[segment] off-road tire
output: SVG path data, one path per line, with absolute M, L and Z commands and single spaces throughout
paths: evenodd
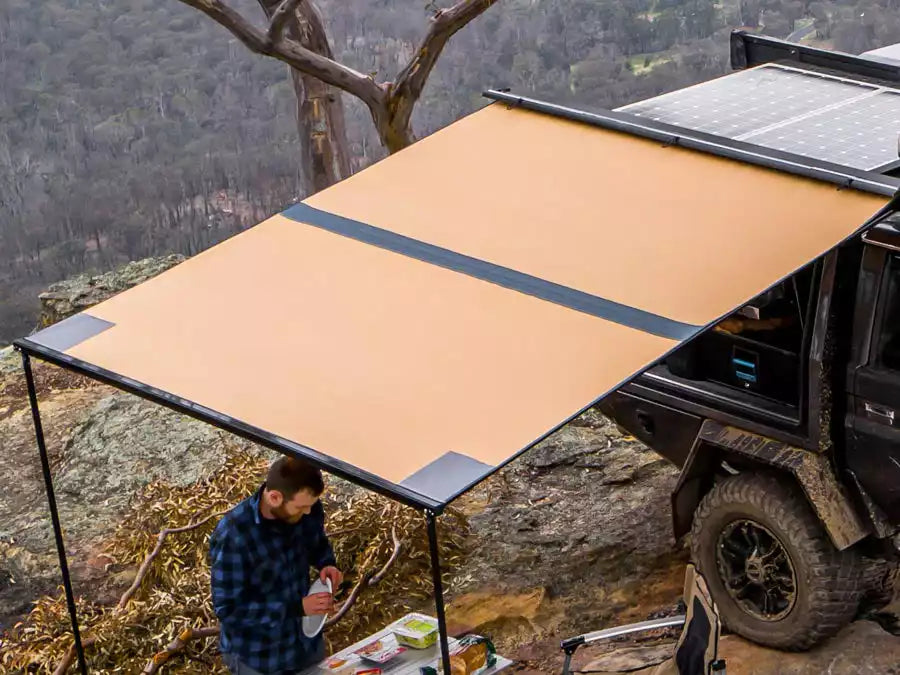
M 798 487 L 787 480 L 771 474 L 748 472 L 729 477 L 716 484 L 704 498 L 695 512 L 692 529 L 692 558 L 706 579 L 724 624 L 729 630 L 757 643 L 784 650 L 804 650 L 831 636 L 853 619 L 866 588 L 865 567 L 861 557 L 854 551 L 838 551 L 830 541 L 826 532 Z M 778 539 L 789 557 L 796 577 L 796 599 L 788 614 L 771 622 L 754 616 L 739 605 L 729 594 L 718 570 L 716 549 L 720 533 L 735 520 L 750 520 L 763 526 Z

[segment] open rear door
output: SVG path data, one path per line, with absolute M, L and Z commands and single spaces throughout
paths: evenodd
M 889 199 L 572 121 L 493 104 L 143 284 L 19 343 L 23 348 L 283 450 L 310 458 L 320 466 L 418 506 L 435 510 L 729 312 L 855 233 Z

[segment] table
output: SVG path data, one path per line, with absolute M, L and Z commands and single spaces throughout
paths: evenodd
M 353 652 L 371 641 L 378 639 L 382 640 L 386 647 L 398 645 L 391 629 L 412 617 L 418 617 L 436 621 L 431 617 L 412 612 L 392 623 L 383 629 L 336 653 L 318 664 L 304 670 L 298 675 L 354 675 L 356 668 L 375 664 L 364 662 Z M 410 649 L 380 666 L 384 675 L 420 675 L 420 667 L 440 661 L 439 642 L 426 649 Z M 494 675 L 512 665 L 512 661 L 497 654 L 495 665 L 481 673 L 481 675 Z M 337 660 L 346 660 L 340 667 L 328 667 Z M 458 641 L 449 637 L 448 642 L 451 650 Z

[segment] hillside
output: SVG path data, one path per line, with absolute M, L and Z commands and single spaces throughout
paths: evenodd
M 119 0 L 113 4 L 96 0 L 5 0 L 0 11 L 0 345 L 28 332 L 37 323 L 37 292 L 54 281 L 87 271 L 105 271 L 129 260 L 171 253 L 194 254 L 300 197 L 293 94 L 283 65 L 251 54 L 218 26 L 175 0 Z M 504 0 L 453 38 L 434 72 L 414 120 L 418 135 L 427 134 L 483 104 L 482 89 L 504 86 L 566 104 L 608 108 L 716 76 L 727 70 L 728 29 L 742 25 L 784 38 L 792 32 L 852 53 L 900 40 L 900 19 L 895 0 L 841 0 L 833 3 L 784 0 Z M 323 0 L 322 5 L 337 57 L 363 72 L 395 73 L 421 36 L 428 14 L 422 2 L 410 0 Z M 366 111 L 349 99 L 346 103 L 354 166 L 362 167 L 382 155 Z M 253 0 L 239 0 L 234 4 L 250 16 L 260 15 Z

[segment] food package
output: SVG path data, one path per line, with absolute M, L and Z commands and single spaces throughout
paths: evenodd
M 342 653 L 334 655 L 325 661 L 325 663 L 319 667 L 327 672 L 331 674 L 352 672 L 352 668 L 360 664 L 361 658 L 355 654 Z
M 406 651 L 405 647 L 393 644 L 381 640 L 375 640 L 358 649 L 354 652 L 364 660 L 380 664 L 383 664 Z
M 468 635 L 459 639 L 450 649 L 450 654 L 451 675 L 479 675 L 496 664 L 496 652 L 493 643 L 486 637 L 475 635 Z M 442 659 L 439 657 L 429 665 L 421 667 L 421 675 L 443 675 Z
M 382 670 L 378 667 L 370 667 L 366 668 L 356 668 L 354 675 L 382 675 Z
M 435 620 L 420 614 L 413 614 L 391 629 L 399 644 L 415 649 L 425 649 L 436 643 L 438 635 L 438 626 Z

